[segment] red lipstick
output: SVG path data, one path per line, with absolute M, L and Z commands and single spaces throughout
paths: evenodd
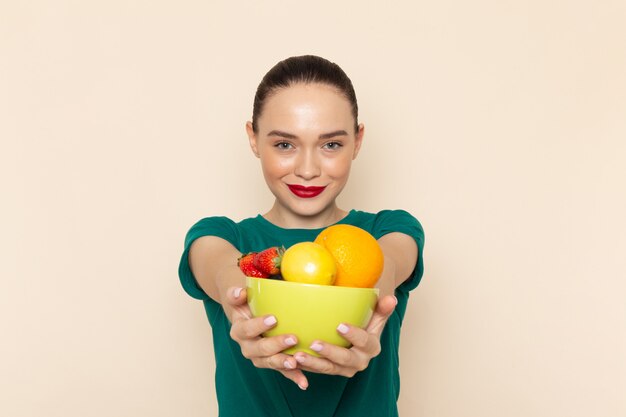
M 311 198 L 315 197 L 324 191 L 325 186 L 319 187 L 321 186 L 306 186 L 291 184 L 286 184 L 292 193 L 301 198 Z

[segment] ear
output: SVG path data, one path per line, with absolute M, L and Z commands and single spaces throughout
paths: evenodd
M 364 133 L 364 126 L 362 123 L 358 125 L 358 129 L 355 136 L 355 144 L 354 151 L 352 159 L 356 159 L 362 144 Z
M 254 131 L 252 126 L 252 122 L 248 121 L 246 124 L 246 132 L 248 136 L 251 149 L 257 158 L 260 156 L 258 150 L 256 133 Z

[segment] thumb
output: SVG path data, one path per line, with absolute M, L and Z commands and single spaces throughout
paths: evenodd
M 229 287 L 226 293 L 226 298 L 225 302 L 233 306 L 239 306 L 247 303 L 247 292 L 245 288 L 237 287 Z
M 378 301 L 376 308 L 367 327 L 367 331 L 371 333 L 381 333 L 384 326 L 389 317 L 393 312 L 397 304 L 397 299 L 393 295 L 385 296 Z
M 247 302 L 247 293 L 245 288 L 237 287 L 230 287 L 226 292 L 225 300 L 223 303 L 224 310 L 231 323 L 241 320 L 251 319 L 252 315 Z
M 390 316 L 394 310 L 397 304 L 397 300 L 395 296 L 391 295 L 387 295 L 380 299 L 377 304 L 376 313 L 386 317 Z

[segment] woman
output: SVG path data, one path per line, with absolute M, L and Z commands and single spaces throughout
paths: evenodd
M 396 416 L 399 390 L 398 354 L 400 326 L 407 304 L 409 291 L 417 286 L 423 271 L 422 257 L 423 231 L 418 221 L 404 210 L 387 210 L 376 213 L 340 209 L 335 201 L 347 182 L 352 162 L 357 156 L 363 140 L 364 126 L 358 123 L 358 105 L 351 81 L 337 65 L 319 57 L 303 56 L 282 60 L 268 72 L 258 87 L 254 102 L 252 121 L 245 124 L 251 149 L 260 160 L 265 180 L 276 201 L 267 213 L 237 223 L 225 217 L 205 218 L 193 226 L 187 235 L 179 272 L 182 285 L 191 296 L 203 300 L 212 329 L 216 359 L 216 387 L 220 416 Z M 244 253 L 262 250 L 271 246 L 290 246 L 301 241 L 312 241 L 322 229 L 336 223 L 351 224 L 365 229 L 377 238 L 385 256 L 385 267 L 377 285 L 381 293 L 375 314 L 365 329 L 342 325 L 337 329 L 353 346 L 348 349 L 318 341 L 313 348 L 321 355 L 316 357 L 299 352 L 292 356 L 280 352 L 296 343 L 295 334 L 263 338 L 262 333 L 277 324 L 274 316 L 252 318 L 246 302 L 245 278 L 237 266 L 237 259 Z

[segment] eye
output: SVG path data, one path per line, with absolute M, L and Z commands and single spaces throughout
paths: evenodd
M 331 150 L 337 150 L 344 146 L 343 145 L 343 144 L 339 142 L 335 142 L 329 142 L 324 145 L 324 148 Z
M 278 142 L 274 144 L 274 148 L 275 147 L 280 150 L 288 150 L 292 148 L 293 147 L 291 143 L 287 142 Z

